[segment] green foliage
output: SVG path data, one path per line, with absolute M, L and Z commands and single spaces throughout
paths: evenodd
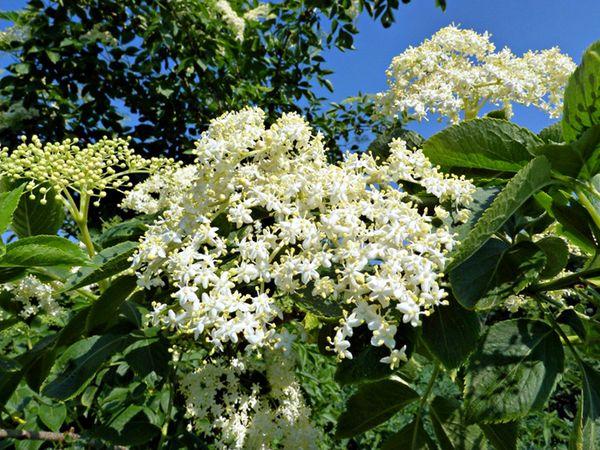
M 394 377 L 388 379 L 361 385 L 358 390 L 349 400 L 345 411 L 339 418 L 335 436 L 342 438 L 350 437 L 370 429 L 388 420 L 405 406 L 418 399 L 419 395 L 402 380 Z
M 542 155 L 532 160 L 515 175 L 498 195 L 457 249 L 453 256 L 451 267 L 456 267 L 480 248 L 508 219 L 528 198 L 544 187 L 551 183 L 550 168 L 548 160 Z
M 21 239 L 11 243 L 6 246 L 6 254 L 0 260 L 0 267 L 40 267 L 62 265 L 72 265 L 85 264 L 87 261 L 87 257 L 82 249 L 76 244 L 64 238 L 56 236 L 34 236 Z
M 436 134 L 427 140 L 423 146 L 423 152 L 434 164 L 438 164 L 450 170 L 454 168 L 481 169 L 496 171 L 518 172 L 532 158 L 529 149 L 541 144 L 542 142 L 535 134 L 511 122 L 490 118 L 483 118 L 466 121 L 450 127 Z
M 456 302 L 452 300 L 448 306 L 441 306 L 429 317 L 423 321 L 422 339 L 430 352 L 443 364 L 446 369 L 454 369 L 460 366 L 467 357 L 476 347 L 480 331 L 479 319 L 476 313 L 464 309 Z
M 467 403 L 466 419 L 468 423 L 492 423 L 505 422 L 524 417 L 530 412 L 541 409 L 547 401 L 564 366 L 564 357 L 561 342 L 555 331 L 543 322 L 523 319 L 499 322 L 490 327 L 468 364 L 465 379 L 465 399 Z
M 598 75 L 600 71 L 600 42 L 596 42 L 589 47 L 584 54 L 581 64 L 571 76 L 565 91 L 563 119 L 562 123 L 563 135 L 566 142 L 573 142 L 583 135 L 585 130 L 600 123 L 600 79 Z

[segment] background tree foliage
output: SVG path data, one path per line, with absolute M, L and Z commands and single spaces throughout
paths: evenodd
M 243 41 L 239 40 L 216 13 L 213 1 L 193 0 L 121 0 L 54 1 L 30 0 L 23 12 L 3 13 L 0 17 L 15 22 L 14 32 L 6 36 L 1 49 L 15 57 L 0 81 L 0 140 L 6 145 L 15 143 L 20 135 L 36 134 L 45 140 L 60 140 L 72 135 L 87 140 L 96 140 L 106 134 L 131 135 L 141 151 L 149 154 L 180 155 L 204 129 L 210 120 L 224 112 L 255 104 L 268 111 L 270 119 L 285 111 L 298 111 L 305 115 L 325 133 L 331 146 L 336 148 L 340 138 L 347 139 L 352 132 L 361 133 L 370 103 L 358 102 L 355 106 L 335 105 L 328 111 L 324 111 L 324 99 L 314 93 L 318 86 L 333 90 L 322 52 L 334 46 L 343 51 L 351 49 L 356 34 L 355 17 L 364 7 L 368 14 L 389 26 L 399 5 L 398 0 L 337 1 L 321 0 L 293 0 L 271 3 L 269 17 L 247 22 Z M 240 14 L 258 5 L 255 0 L 231 2 Z

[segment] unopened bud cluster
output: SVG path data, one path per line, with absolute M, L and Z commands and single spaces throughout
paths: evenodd
M 43 143 L 36 135 L 28 141 L 24 136 L 22 144 L 12 151 L 7 148 L 0 149 L 0 174 L 14 180 L 28 180 L 26 188 L 32 201 L 39 194 L 41 203 L 46 203 L 48 193 L 53 192 L 60 201 L 62 194 L 70 194 L 74 191 L 81 196 L 96 197 L 96 206 L 100 199 L 106 196 L 108 189 L 123 190 L 131 187 L 130 174 L 143 172 L 152 174 L 165 165 L 174 164 L 171 160 L 156 158 L 147 159 L 135 154 L 129 145 L 129 139 L 110 139 L 106 137 L 95 143 L 81 146 L 76 138 L 53 143 Z

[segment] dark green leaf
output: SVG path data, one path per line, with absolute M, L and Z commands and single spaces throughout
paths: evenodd
M 130 344 L 132 340 L 131 336 L 107 334 L 103 336 L 95 336 L 79 341 L 71 346 L 59 360 L 64 367 L 43 389 L 44 395 L 62 400 L 67 400 L 79 394 L 87 385 L 95 374 L 113 355 L 122 350 Z
M 144 377 L 152 372 L 164 377 L 167 373 L 171 359 L 171 355 L 168 350 L 168 342 L 159 338 L 152 338 L 138 341 L 127 348 L 124 352 L 124 359 L 136 373 L 139 377 Z
M 557 144 L 565 142 L 562 133 L 562 126 L 560 122 L 557 122 L 541 130 L 537 135 L 546 143 L 555 143 Z
M 115 280 L 92 305 L 86 320 L 85 325 L 86 333 L 91 334 L 100 330 L 103 326 L 116 318 L 119 308 L 136 287 L 137 278 L 133 275 L 126 275 Z
M 43 196 L 39 191 L 39 187 L 32 192 L 37 197 L 33 200 L 30 199 L 28 194 L 21 196 L 18 206 L 14 213 L 13 219 L 11 224 L 11 228 L 20 238 L 39 235 L 55 235 L 64 222 L 65 216 L 64 207 L 61 201 L 57 200 L 53 190 L 49 189 L 45 195 L 47 204 L 42 205 L 40 200 Z M 9 183 L 3 182 L 5 190 L 16 183 Z
M 518 172 L 495 198 L 491 205 L 483 214 L 475 226 L 453 254 L 450 268 L 457 266 L 480 248 L 509 218 L 529 197 L 551 182 L 550 171 L 550 164 L 544 156 L 535 158 Z
M 336 437 L 341 438 L 351 437 L 368 430 L 386 421 L 410 403 L 418 399 L 419 394 L 398 378 L 393 377 L 388 379 L 361 385 L 356 393 L 350 397 L 345 410 L 339 418 L 336 431 Z
M 442 450 L 479 450 L 486 447 L 485 441 L 482 431 L 475 425 L 467 425 L 465 422 L 464 412 L 460 407 L 460 402 L 454 399 L 437 396 L 433 399 L 430 405 L 430 416 L 432 421 L 435 434 Z
M 516 450 L 518 436 L 519 426 L 518 422 L 513 421 L 511 422 L 492 424 L 479 424 L 479 426 L 482 430 L 487 438 L 496 450 Z
M 449 370 L 459 367 L 466 358 L 476 347 L 480 331 L 480 323 L 476 313 L 463 308 L 452 298 L 448 306 L 439 306 L 432 315 L 423 320 L 422 331 L 422 338 L 429 351 Z
M 450 127 L 434 135 L 424 143 L 423 152 L 432 162 L 448 169 L 455 168 L 463 168 L 484 169 L 498 171 L 517 172 L 532 158 L 528 149 L 544 143 L 535 134 L 511 122 L 490 118 L 485 118 L 466 121 Z
M 520 319 L 501 322 L 492 325 L 471 358 L 467 367 L 465 379 L 465 398 L 467 402 L 467 418 L 469 423 L 477 422 L 490 423 L 505 422 L 526 416 L 530 412 L 542 409 L 553 390 L 558 376 L 563 371 L 564 355 L 560 338 L 546 323 L 535 320 Z
M 546 257 L 546 264 L 543 270 L 539 275 L 543 278 L 551 278 L 557 275 L 565 268 L 569 258 L 569 252 L 568 247 L 565 241 L 559 237 L 549 236 L 540 240 L 535 243 L 544 253 Z
M 586 363 L 582 363 L 583 381 L 583 404 L 581 421 L 582 431 L 582 437 L 583 449 L 600 449 L 600 373 L 594 368 Z
M 384 443 L 380 450 L 436 450 L 435 444 L 424 429 L 421 421 L 414 420 L 398 432 L 389 437 Z
M 65 284 L 64 291 L 74 290 L 108 278 L 130 268 L 131 264 L 129 258 L 135 250 L 137 243 L 129 241 L 126 241 L 105 249 L 99 252 L 90 262 L 88 266 L 80 268 Z

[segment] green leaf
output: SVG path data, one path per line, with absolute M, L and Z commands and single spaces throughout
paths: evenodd
M 532 149 L 532 153 L 537 156 L 543 155 L 547 157 L 554 171 L 570 177 L 580 177 L 585 179 L 589 179 L 595 175 L 600 168 L 599 164 L 600 152 L 595 149 L 599 149 L 600 139 L 600 125 L 594 125 L 585 131 L 576 141 L 569 143 L 548 143 Z
M 560 338 L 553 329 L 542 321 L 519 319 L 500 322 L 491 326 L 476 351 L 471 357 L 466 370 L 465 383 L 465 399 L 467 403 L 467 420 L 470 424 L 474 422 L 491 423 L 505 422 L 526 416 L 529 412 L 542 409 L 553 390 L 558 376 L 563 370 L 564 354 Z
M 119 223 L 111 227 L 105 231 L 98 237 L 97 242 L 103 249 L 127 241 L 133 241 L 137 242 L 140 237 L 144 234 L 148 227 L 148 223 L 150 223 L 155 219 L 155 215 L 149 215 L 145 216 L 142 216 Z
M 543 129 L 538 133 L 538 137 L 539 137 L 546 143 L 555 143 L 559 144 L 564 142 L 562 131 L 562 124 L 559 122 L 557 122 Z
M 64 422 L 66 418 L 67 410 L 65 405 L 61 403 L 56 405 L 51 406 L 42 403 L 38 410 L 38 414 L 40 419 L 50 430 L 55 432 L 59 430 L 61 426 Z
M 46 396 L 62 400 L 66 400 L 74 397 L 83 391 L 97 371 L 115 354 L 121 351 L 131 343 L 132 337 L 128 335 L 107 334 L 102 336 L 94 336 L 77 342 L 67 349 L 59 361 L 64 367 L 44 388 L 43 392 Z
M 467 425 L 465 422 L 464 411 L 461 410 L 459 400 L 436 396 L 432 401 L 430 405 L 430 415 L 434 431 L 442 450 L 480 450 L 486 447 L 486 443 L 481 429 L 475 425 Z
M 457 266 L 480 248 L 514 213 L 529 197 L 551 182 L 549 161 L 542 156 L 534 159 L 519 171 L 496 197 L 490 206 L 483 214 L 475 226 L 453 254 L 449 269 Z
M 583 55 L 582 62 L 571 76 L 565 90 L 562 125 L 563 133 L 566 142 L 572 142 L 579 138 L 587 128 L 600 123 L 600 41 L 597 41 L 588 48 Z
M 390 350 L 383 347 L 375 347 L 370 344 L 370 337 L 366 338 L 367 334 L 363 334 L 363 330 L 358 330 L 351 339 L 352 347 L 360 349 L 353 353 L 353 359 L 343 359 L 337 366 L 335 376 L 335 380 L 342 385 L 361 383 L 367 381 L 374 381 L 389 377 L 394 371 L 390 369 L 389 365 L 379 362 L 383 358 L 389 356 Z M 394 337 L 399 347 L 406 345 L 406 355 L 408 360 L 410 360 L 417 339 L 414 328 L 408 324 L 399 324 L 396 333 Z M 407 362 L 403 362 L 400 367 L 404 367 Z
M 445 129 L 429 138 L 423 145 L 423 152 L 433 163 L 449 169 L 454 168 L 463 168 L 484 169 L 498 171 L 517 172 L 532 158 L 528 149 L 542 144 L 544 142 L 531 132 L 511 122 L 504 120 L 489 118 L 481 118 L 462 122 Z
M 453 292 L 459 302 L 467 308 L 488 309 L 498 305 L 509 296 L 520 292 L 538 279 L 540 273 L 546 265 L 546 257 L 543 251 L 536 245 L 528 241 L 523 241 L 507 248 L 505 244 L 493 238 L 462 264 L 450 272 L 450 276 Z
M 0 193 L 0 234 L 4 233 L 12 221 L 13 215 L 19 203 L 24 187 L 24 183 L 15 189 L 8 192 L 4 192 Z
M 596 369 L 584 362 L 582 363 L 583 383 L 583 397 L 582 401 L 583 403 L 581 419 L 581 432 L 583 447 L 584 450 L 600 449 L 600 374 Z
M 336 431 L 336 438 L 345 438 L 354 436 L 370 429 L 386 421 L 407 405 L 419 398 L 419 394 L 398 378 L 394 377 L 388 379 L 361 385 L 356 393 L 349 398 L 345 410 L 339 418 Z
M 67 280 L 63 289 L 64 292 L 80 288 L 105 279 L 130 268 L 131 264 L 128 258 L 134 253 L 137 243 L 129 241 L 126 241 L 105 249 L 99 252 L 91 261 L 88 266 L 80 268 L 72 277 Z
M 543 278 L 551 278 L 557 275 L 566 267 L 569 257 L 569 250 L 565 241 L 558 237 L 552 236 L 548 236 L 534 243 L 544 252 L 546 259 L 546 263 L 543 270 L 539 275 Z
M 144 408 L 138 405 L 129 405 L 112 417 L 107 427 L 100 427 L 97 431 L 98 437 L 105 439 L 117 445 L 130 446 L 141 446 L 160 434 L 160 429 L 155 425 L 150 422 Z
M 466 308 L 473 309 L 477 303 L 489 290 L 503 255 L 510 246 L 502 240 L 492 238 L 456 268 L 452 269 L 449 274 L 453 294 L 460 304 Z
M 482 430 L 487 438 L 496 450 L 517 450 L 517 445 L 519 425 L 515 420 L 511 422 L 492 424 L 479 424 L 479 426 Z
M 143 378 L 152 372 L 159 376 L 165 376 L 168 372 L 171 355 L 168 350 L 168 342 L 159 338 L 152 338 L 140 340 L 128 347 L 124 352 L 124 359 L 135 372 L 139 376 Z
M 40 201 L 43 196 L 39 191 L 39 187 L 32 192 L 36 197 L 34 200 L 30 200 L 29 195 L 22 195 L 15 211 L 11 225 L 11 229 L 21 238 L 39 235 L 55 235 L 64 222 L 65 218 L 64 206 L 60 200 L 56 200 L 54 191 L 46 186 L 48 190 L 45 196 L 47 203 L 43 206 Z M 15 182 L 10 182 L 4 178 L 1 185 L 3 190 L 11 189 L 18 183 L 23 183 L 22 179 Z
M 436 450 L 436 446 L 423 427 L 422 422 L 414 420 L 404 427 L 398 432 L 389 437 L 384 443 L 380 450 Z
M 449 305 L 437 307 L 434 313 L 423 320 L 422 331 L 422 338 L 429 351 L 449 370 L 459 367 L 466 358 L 476 347 L 480 331 L 480 323 L 476 313 L 463 308 L 452 298 Z
M 136 287 L 137 278 L 133 275 L 127 275 L 119 278 L 114 281 L 91 306 L 85 324 L 85 329 L 87 334 L 92 334 L 97 331 L 101 330 L 103 326 L 117 317 L 117 312 L 121 306 L 133 291 Z
M 18 362 L 14 360 L 4 356 L 0 356 L 0 373 L 5 374 L 11 372 L 17 372 L 21 370 L 21 366 Z
M 335 379 L 339 384 L 344 385 L 359 383 L 367 381 L 376 381 L 388 377 L 393 373 L 388 364 L 384 364 L 380 362 L 382 358 L 389 355 L 389 350 L 381 347 L 374 347 L 368 344 L 365 348 L 353 355 L 353 359 L 343 359 L 337 366 L 335 375 Z
M 37 267 L 61 265 L 80 265 L 88 262 L 85 252 L 76 244 L 66 239 L 56 236 L 33 236 L 20 239 L 6 246 L 6 254 L 0 260 L 0 267 Z

